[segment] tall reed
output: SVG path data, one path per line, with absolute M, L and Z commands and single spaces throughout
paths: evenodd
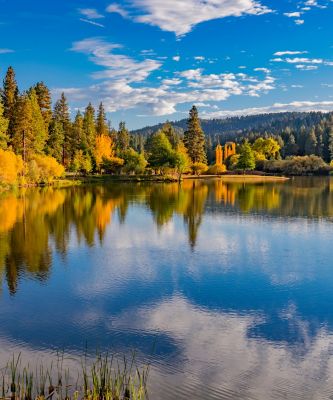
M 41 362 L 33 367 L 29 364 L 23 365 L 21 355 L 13 356 L 6 366 L 0 370 L 0 400 L 118 400 L 148 400 L 147 383 L 149 371 L 149 365 L 139 368 L 136 364 L 134 352 L 129 360 L 125 357 L 119 358 L 107 353 L 103 354 L 99 353 L 92 360 L 86 356 L 82 358 L 77 371 L 64 367 L 64 354 L 57 354 L 57 370 L 53 371 L 53 363 L 49 366 Z M 53 384 L 56 378 L 57 383 Z

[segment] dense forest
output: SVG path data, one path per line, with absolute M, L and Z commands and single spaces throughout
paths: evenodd
M 75 115 L 71 115 L 69 105 L 64 93 L 53 102 L 49 88 L 42 82 L 38 82 L 26 91 L 20 91 L 17 83 L 14 69 L 9 67 L 3 81 L 0 105 L 0 185 L 49 183 L 66 173 L 81 174 L 95 173 L 128 174 L 175 175 L 179 180 L 184 173 L 205 174 L 216 174 L 225 173 L 226 169 L 243 171 L 256 169 L 271 173 L 301 174 L 304 172 L 329 173 L 328 163 L 333 162 L 333 113 L 284 113 L 232 118 L 221 120 L 200 120 L 197 108 L 193 106 L 190 111 L 188 119 L 175 123 L 169 122 L 153 127 L 131 132 L 126 127 L 126 123 L 121 121 L 117 130 L 107 118 L 103 103 L 99 104 L 97 111 L 90 102 L 83 111 L 78 110 Z M 231 156 L 221 165 L 215 164 L 215 149 L 218 144 L 224 144 L 228 141 L 237 142 L 237 154 Z
M 282 157 L 294 155 L 304 156 L 305 155 L 316 155 L 322 157 L 326 162 L 330 162 L 333 157 L 333 112 L 329 113 L 315 112 L 285 112 L 281 113 L 273 113 L 248 116 L 233 117 L 222 119 L 201 120 L 201 125 L 209 143 L 215 148 L 217 143 L 223 144 L 228 141 L 234 141 L 241 144 L 246 139 L 253 143 L 257 137 L 273 137 L 278 141 L 281 147 L 281 153 Z M 141 135 L 145 137 L 162 128 L 164 124 L 159 124 L 154 126 L 150 126 L 137 130 L 132 131 L 132 134 Z M 178 134 L 182 135 L 187 126 L 187 119 L 169 122 Z

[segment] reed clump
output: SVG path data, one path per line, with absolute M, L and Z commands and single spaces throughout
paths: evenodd
M 21 355 L 13 356 L 6 366 L 0 370 L 0 400 L 127 400 L 148 400 L 147 384 L 149 365 L 141 368 L 137 367 L 134 353 L 129 361 L 126 357 L 120 358 L 108 354 L 97 354 L 93 360 L 85 356 L 77 363 L 78 369 L 73 371 L 70 367 L 64 367 L 66 361 L 63 355 L 58 355 L 54 363 L 46 365 L 41 362 L 33 366 L 22 362 Z

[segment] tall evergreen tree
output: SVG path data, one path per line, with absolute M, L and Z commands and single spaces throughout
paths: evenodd
M 317 140 L 314 129 L 311 129 L 307 136 L 305 143 L 305 148 L 304 146 L 305 154 L 308 155 L 314 155 L 316 154 L 317 144 Z
M 188 120 L 187 125 L 187 129 L 184 135 L 184 143 L 186 147 L 188 154 L 191 159 L 192 163 L 207 163 L 207 160 L 205 150 L 205 138 L 204 133 L 202 129 L 198 114 L 197 107 L 193 106 L 190 111 Z
M 70 162 L 70 150 L 72 143 L 72 133 L 70 117 L 69 110 L 66 97 L 63 92 L 61 97 L 56 103 L 54 109 L 50 130 L 48 145 L 48 152 L 66 167 Z
M 79 110 L 76 115 L 72 126 L 73 150 L 74 153 L 77 150 L 87 150 L 87 142 L 84 130 L 84 119 L 80 111 L 81 110 Z
M 9 142 L 9 137 L 7 134 L 8 127 L 9 123 L 8 119 L 4 117 L 4 110 L 2 102 L 0 100 L 0 149 L 4 150 L 8 148 L 7 147 Z
M 91 103 L 89 103 L 85 110 L 83 120 L 83 129 L 84 135 L 86 139 L 87 147 L 90 154 L 92 155 L 95 149 L 96 139 L 95 113 L 95 110 Z
M 331 125 L 328 130 L 328 150 L 329 158 L 331 158 L 327 161 L 332 161 L 333 159 L 333 125 Z
M 99 106 L 99 107 L 96 120 L 96 135 L 100 136 L 103 135 L 108 135 L 109 133 L 109 129 L 108 124 L 106 118 L 105 111 L 102 101 Z
M 162 131 L 167 137 L 173 149 L 176 149 L 180 140 L 179 136 L 172 125 L 168 120 L 162 127 Z
M 48 133 L 42 113 L 39 105 L 38 100 L 36 93 L 34 89 L 29 92 L 29 97 L 31 105 L 32 115 L 32 123 L 33 145 L 33 149 L 35 153 L 42 154 L 45 149 L 46 142 L 48 137 Z
M 5 78 L 3 82 L 2 100 L 4 108 L 4 116 L 8 119 L 9 123 L 8 132 L 11 138 L 13 134 L 14 115 L 16 102 L 17 102 L 19 92 L 15 76 L 15 70 L 10 66 L 7 71 Z
M 121 152 L 127 150 L 129 147 L 130 140 L 130 136 L 125 124 L 125 122 L 120 122 L 119 127 L 119 129 L 117 133 L 117 150 Z
M 34 87 L 34 88 L 41 111 L 44 121 L 46 128 L 47 130 L 48 128 L 52 118 L 52 108 L 51 106 L 52 102 L 50 90 L 48 88 L 43 82 L 38 82 Z
M 14 150 L 16 154 L 22 155 L 23 161 L 27 161 L 34 152 L 33 120 L 33 112 L 30 99 L 28 95 L 25 93 L 19 96 L 15 104 L 14 116 L 13 121 L 13 134 L 11 142 Z

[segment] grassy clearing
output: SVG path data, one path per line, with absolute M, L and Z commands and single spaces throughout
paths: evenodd
M 57 359 L 48 366 L 42 363 L 34 366 L 22 364 L 21 356 L 13 356 L 6 366 L 0 370 L 0 400 L 76 400 L 80 399 L 93 400 L 144 400 L 148 398 L 147 389 L 147 381 L 149 370 L 149 366 L 140 369 L 136 366 L 134 353 L 130 361 L 125 358 L 120 359 L 108 354 L 98 354 L 92 362 L 88 362 L 85 356 L 80 361 L 81 368 L 77 371 L 64 367 L 64 355 L 58 355 Z

